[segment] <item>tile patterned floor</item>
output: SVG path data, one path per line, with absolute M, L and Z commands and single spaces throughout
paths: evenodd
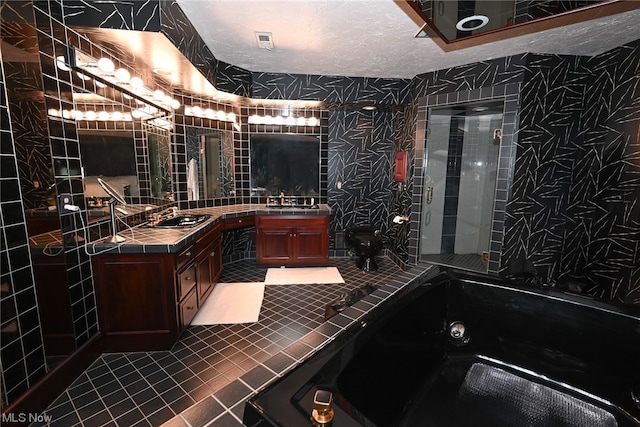
M 324 306 L 344 292 L 367 284 L 384 286 L 403 272 L 389 260 L 381 256 L 378 271 L 367 274 L 357 269 L 351 258 L 333 258 L 330 265 L 337 267 L 345 280 L 346 284 L 267 286 L 259 321 L 253 324 L 190 326 L 171 351 L 104 354 L 85 371 L 44 413 L 52 417 L 51 426 L 206 426 L 240 426 L 246 398 L 263 385 L 297 364 L 345 326 L 347 317 L 324 322 Z M 249 260 L 226 265 L 221 282 L 263 281 L 267 270 L 255 268 L 255 261 Z M 363 313 L 375 305 L 377 296 L 372 295 L 347 310 Z

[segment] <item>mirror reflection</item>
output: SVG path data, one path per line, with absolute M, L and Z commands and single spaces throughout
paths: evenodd
M 109 197 L 98 182 L 98 178 L 105 178 L 124 195 L 128 197 L 140 197 L 140 188 L 136 168 L 135 146 L 132 131 L 120 130 L 79 130 L 78 134 L 82 161 L 84 172 L 84 188 L 87 201 L 88 217 L 89 221 L 99 220 L 109 214 Z
M 419 0 L 417 4 L 424 15 L 448 42 L 467 37 L 551 17 L 601 3 L 603 0 L 550 1 L 546 0 L 515 1 L 495 0 L 474 1 L 457 0 Z
M 149 154 L 148 158 L 151 190 L 151 197 L 160 198 L 167 200 L 174 200 L 171 192 L 172 182 L 171 178 L 170 143 L 170 139 L 168 131 L 154 126 L 146 125 L 146 135 Z
M 187 146 L 187 187 L 189 200 L 208 199 L 222 197 L 230 197 L 235 195 L 233 132 L 188 126 L 185 129 L 185 138 Z

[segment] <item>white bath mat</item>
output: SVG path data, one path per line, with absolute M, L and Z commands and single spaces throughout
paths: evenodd
M 248 282 L 244 283 L 217 283 L 209 296 L 192 321 L 190 325 L 207 325 L 222 324 L 253 323 L 258 321 L 261 306 L 264 296 L 265 283 L 259 282 Z
M 270 285 L 307 284 L 330 284 L 345 283 L 344 280 L 336 267 L 307 267 L 303 268 L 269 268 L 266 273 L 265 284 Z

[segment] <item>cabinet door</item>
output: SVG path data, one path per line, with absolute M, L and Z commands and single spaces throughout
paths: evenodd
M 209 255 L 212 271 L 212 286 L 219 280 L 223 270 L 222 247 L 222 241 L 221 237 L 217 237 L 214 241 L 212 246 L 212 250 Z
M 292 230 L 289 228 L 270 227 L 268 228 L 261 228 L 256 231 L 256 256 L 258 264 L 264 263 L 274 265 L 281 263 L 285 264 L 290 261 L 292 252 Z
M 217 236 L 210 245 L 200 254 L 196 263 L 196 267 L 198 272 L 197 289 L 198 287 L 198 306 L 200 307 L 215 285 L 219 278 L 222 272 L 222 261 L 221 238 Z
M 328 265 L 328 235 L 327 228 L 313 228 L 301 227 L 294 230 L 293 234 L 294 250 L 294 262 L 298 265 Z
M 197 293 L 198 297 L 198 306 L 202 305 L 205 297 L 212 288 L 213 280 L 211 261 L 209 254 L 210 250 L 205 250 L 198 258 L 196 261 L 195 266 L 197 273 L 197 282 L 196 286 L 198 291 Z

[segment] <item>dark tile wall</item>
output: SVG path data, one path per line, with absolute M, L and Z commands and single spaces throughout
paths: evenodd
M 21 67 L 19 63 L 9 62 L 5 50 L 0 71 L 0 226 L 0 262 L 1 266 L 0 285 L 0 364 L 2 368 L 2 387 L 1 394 L 2 408 L 13 402 L 46 374 L 47 370 L 36 298 L 36 293 L 30 254 L 24 210 L 26 206 L 20 186 L 20 175 L 14 133 L 22 138 L 25 133 L 13 128 L 14 119 L 10 118 L 15 105 L 10 103 L 7 91 L 7 81 L 24 78 L 33 83 L 30 67 Z M 15 2 L 10 5 L 3 5 L 1 10 L 3 42 L 9 27 L 28 28 L 33 22 L 33 13 L 30 3 Z M 15 104 L 18 116 L 29 97 Z M 37 56 L 32 42 L 25 45 L 31 47 L 31 53 Z
M 67 276 L 76 346 L 80 346 L 98 332 L 98 324 L 91 264 L 89 257 L 80 243 L 88 237 L 85 230 L 86 217 L 78 135 L 75 121 L 71 119 L 47 114 L 46 124 L 49 131 L 49 140 L 51 147 L 51 162 L 58 192 L 70 192 L 74 204 L 83 208 L 80 212 L 60 214 L 62 237 L 65 247 L 65 261 L 67 265 Z M 72 85 L 82 85 L 78 77 L 55 66 L 57 56 L 63 55 L 69 38 L 79 44 L 81 37 L 63 26 L 61 20 L 62 12 L 61 5 L 55 1 L 34 2 L 34 12 L 39 51 L 39 61 L 42 68 L 42 78 L 44 90 L 44 102 L 46 109 L 73 110 Z

